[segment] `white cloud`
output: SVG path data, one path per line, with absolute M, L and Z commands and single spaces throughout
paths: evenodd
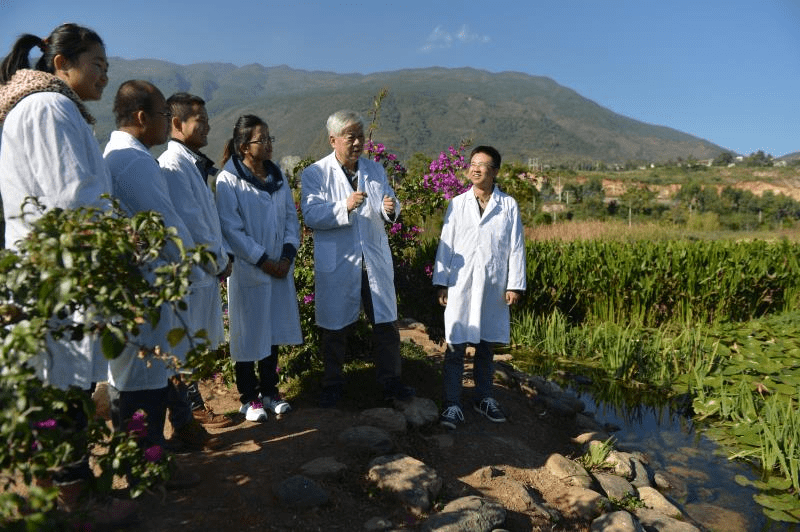
M 482 35 L 472 32 L 465 23 L 457 32 L 452 33 L 438 24 L 433 30 L 419 50 L 420 52 L 427 53 L 437 49 L 445 49 L 462 44 L 469 43 L 475 43 L 484 44 L 490 42 L 491 38 L 487 35 Z

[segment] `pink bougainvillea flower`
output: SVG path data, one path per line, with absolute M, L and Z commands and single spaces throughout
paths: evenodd
M 46 419 L 48 420 L 41 421 L 34 423 L 34 427 L 41 429 L 51 429 L 56 427 L 57 423 L 55 419 Z
M 164 454 L 162 447 L 159 445 L 154 445 L 144 450 L 144 454 L 145 458 L 148 462 L 154 463 L 159 461 L 163 458 Z

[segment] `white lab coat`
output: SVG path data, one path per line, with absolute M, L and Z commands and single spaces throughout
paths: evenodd
M 433 284 L 448 287 L 448 299 L 444 314 L 446 340 L 448 344 L 477 343 L 481 340 L 494 343 L 508 343 L 510 335 L 510 312 L 505 300 L 505 291 L 526 289 L 525 249 L 524 233 L 518 206 L 515 200 L 495 187 L 481 218 L 473 189 L 453 198 L 446 213 L 436 257 Z
M 129 216 L 142 211 L 152 210 L 162 214 L 166 227 L 175 227 L 186 249 L 193 247 L 194 243 L 185 225 L 176 212 L 169 195 L 166 181 L 157 162 L 141 142 L 126 132 L 113 131 L 105 149 L 104 156 L 112 177 L 113 193 Z M 167 378 L 175 372 L 159 360 L 138 358 L 138 348 L 129 344 L 119 357 L 109 362 L 109 383 L 121 391 L 133 391 L 163 388 L 167 383 Z M 173 328 L 181 326 L 168 305 L 161 307 L 161 318 L 156 328 L 142 327 L 136 341 L 149 347 L 160 345 L 163 353 L 172 353 L 180 359 L 181 352 L 175 352 L 166 339 L 166 334 Z M 179 261 L 179 251 L 174 244 L 168 243 L 162 251 L 161 261 Z
M 111 180 L 92 130 L 74 102 L 65 96 L 54 92 L 40 92 L 26 96 L 9 112 L 3 125 L 0 147 L 0 183 L 6 227 L 5 232 L 5 246 L 16 250 L 16 243 L 27 235 L 31 228 L 30 223 L 40 216 L 36 214 L 21 218 L 21 205 L 27 196 L 36 196 L 48 208 L 77 208 L 82 206 L 109 207 L 108 201 L 100 198 L 101 193 L 111 193 Z M 74 385 L 87 390 L 92 382 L 105 379 L 106 362 L 99 350 L 95 339 L 87 335 L 80 342 L 54 341 L 48 337 L 47 353 L 31 361 L 43 381 L 61 389 Z M 82 316 L 78 312 L 69 319 L 81 322 Z M 36 212 L 29 207 L 25 210 L 30 213 Z
M 192 151 L 180 142 L 170 141 L 167 150 L 161 154 L 158 160 L 167 184 L 170 197 L 177 213 L 182 218 L 196 245 L 204 244 L 215 257 L 215 262 L 204 264 L 202 269 L 196 269 L 192 272 L 190 294 L 187 298 L 187 310 L 183 313 L 191 331 L 205 330 L 212 350 L 225 341 L 224 334 L 220 285 L 218 277 L 226 268 L 229 260 L 227 246 L 222 235 L 219 218 L 214 199 L 204 177 L 196 165 L 198 158 Z
M 223 234 L 235 257 L 232 273 L 228 280 L 228 302 L 230 325 L 230 356 L 235 362 L 258 361 L 270 355 L 272 345 L 294 345 L 303 343 L 294 279 L 294 264 L 285 278 L 279 279 L 265 273 L 255 265 L 265 252 L 270 260 L 279 260 L 284 244 L 291 244 L 298 249 L 300 244 L 299 223 L 291 190 L 287 181 L 273 194 L 259 189 L 237 176 L 233 161 L 229 160 L 216 179 L 216 202 Z
M 387 180 L 384 168 L 379 164 L 363 157 L 358 160 L 358 189 L 367 192 L 367 200 L 358 208 L 348 214 L 346 203 L 353 190 L 335 156 L 334 152 L 305 169 L 302 175 L 302 210 L 305 224 L 314 231 L 315 289 L 315 312 L 317 325 L 326 329 L 339 330 L 356 321 L 361 307 L 362 256 L 367 271 L 374 310 L 375 323 L 390 323 L 397 319 L 393 264 L 385 227 L 385 222 L 392 222 L 400 213 L 400 204 Z M 394 217 L 390 218 L 383 209 L 384 194 L 394 198 L 396 204 Z

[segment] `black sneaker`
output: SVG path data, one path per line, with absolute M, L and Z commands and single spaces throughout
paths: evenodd
M 475 402 L 473 406 L 475 411 L 483 415 L 492 422 L 500 423 L 505 422 L 507 418 L 501 409 L 497 401 L 494 398 L 488 397 Z
M 403 401 L 407 401 L 414 397 L 416 392 L 414 387 L 403 384 L 398 377 L 390 381 L 384 388 L 384 399 L 388 402 L 392 402 L 396 400 Z
M 337 404 L 342 395 L 341 387 L 337 386 L 325 386 L 322 391 L 319 402 L 319 406 L 323 408 L 334 408 Z
M 448 406 L 440 415 L 439 420 L 440 425 L 452 429 L 456 429 L 458 425 L 464 422 L 464 418 L 463 413 L 460 407 L 456 405 Z

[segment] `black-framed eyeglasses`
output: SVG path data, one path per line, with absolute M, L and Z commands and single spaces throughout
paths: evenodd
M 160 115 L 164 117 L 168 120 L 170 120 L 171 119 L 173 115 L 171 111 L 155 111 L 155 113 Z
M 269 136 L 267 137 L 262 137 L 255 140 L 249 141 L 248 144 L 266 144 L 268 141 L 271 145 L 275 143 L 276 139 L 274 136 Z

